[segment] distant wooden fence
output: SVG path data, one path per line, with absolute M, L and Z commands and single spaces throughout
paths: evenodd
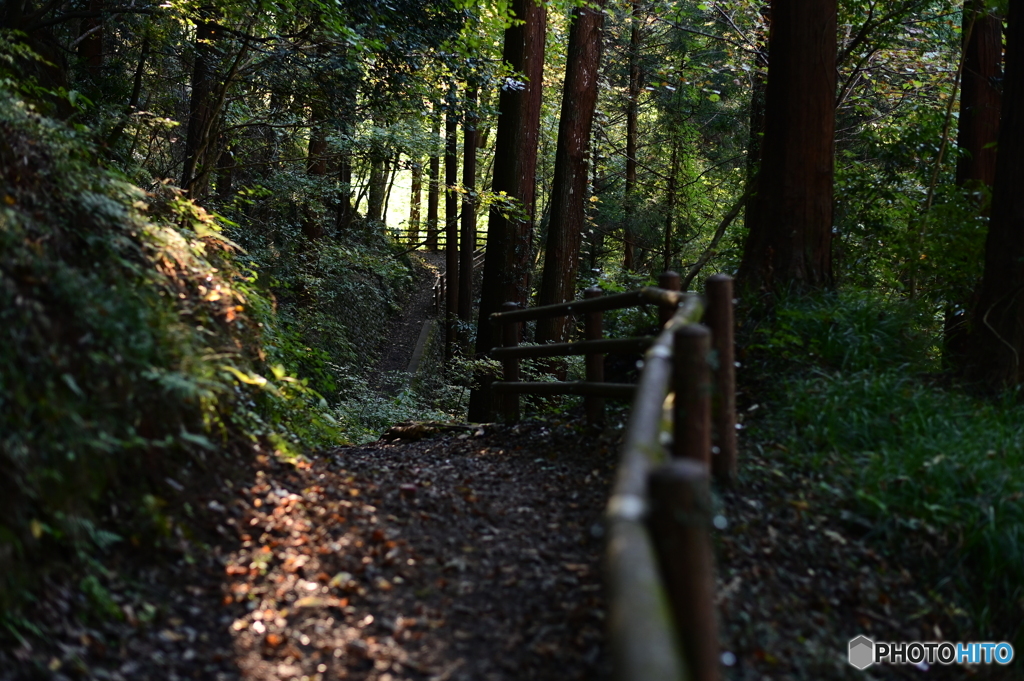
M 407 231 L 397 232 L 393 235 L 397 243 L 411 250 L 425 249 L 430 250 L 445 250 L 447 246 L 447 237 L 445 231 L 442 227 L 436 232 L 430 232 L 422 229 L 412 233 Z M 475 233 L 475 248 L 485 248 L 487 241 L 487 229 L 478 229 Z M 460 240 L 462 236 L 460 226 L 459 235 Z
M 432 289 L 432 298 L 435 314 L 441 315 L 444 310 L 446 298 L 448 278 L 447 275 L 447 268 L 438 272 L 436 276 Z M 485 254 L 485 249 L 481 247 L 475 250 L 473 255 L 472 268 L 474 272 L 478 271 L 484 262 Z
M 518 419 L 518 394 L 584 394 L 588 419 L 600 419 L 604 397 L 633 396 L 633 406 L 620 456 L 616 482 L 608 506 L 607 582 L 610 600 L 608 625 L 615 681 L 715 681 L 719 678 L 718 631 L 715 610 L 713 564 L 709 528 L 711 523 L 709 481 L 712 473 L 723 484 L 731 484 L 736 474 L 735 391 L 733 344 L 732 279 L 722 274 L 709 278 L 705 301 L 696 295 L 678 292 L 678 275 L 665 273 L 656 287 L 606 297 L 591 288 L 585 300 L 523 310 L 509 309 L 491 316 L 503 328 L 503 346 L 490 354 L 504 362 L 504 381 L 492 383 L 492 390 L 503 397 L 500 408 L 507 419 Z M 601 312 L 644 303 L 658 303 L 664 327 L 656 338 L 602 340 Z M 519 382 L 518 363 L 521 358 L 581 354 L 588 356 L 586 382 L 540 383 Z M 575 343 L 519 346 L 519 329 L 523 321 L 561 315 L 586 313 L 586 339 Z M 627 386 L 602 382 L 602 353 L 628 351 L 647 348 L 638 385 Z

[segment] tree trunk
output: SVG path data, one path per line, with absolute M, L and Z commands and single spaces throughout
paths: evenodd
M 1024 350 L 1024 226 L 1024 166 L 1021 160 L 1024 156 L 1024 7 L 1018 2 L 1011 2 L 1009 8 L 1006 55 L 1006 66 L 990 222 L 986 243 L 985 264 L 978 305 L 974 312 L 969 378 L 980 381 L 994 390 L 1022 383 L 1021 354 Z
M 383 154 L 375 153 L 371 160 L 371 166 L 368 184 L 368 203 L 366 217 L 367 223 L 380 222 L 383 218 L 383 212 L 388 173 L 388 159 Z
M 663 260 L 663 272 L 671 271 L 672 242 L 673 232 L 673 221 L 676 203 L 676 190 L 677 176 L 679 172 L 679 141 L 673 138 L 672 145 L 670 167 L 666 197 L 666 211 L 664 233 Z
M 411 163 L 412 175 L 412 183 L 410 205 L 410 215 L 408 231 L 409 245 L 410 249 L 418 243 L 419 239 L 420 216 L 422 193 L 422 165 L 418 158 Z
M 546 7 L 533 0 L 512 0 L 512 11 L 524 22 L 505 30 L 503 57 L 513 72 L 524 74 L 526 81 L 519 87 L 503 87 L 499 100 L 499 120 L 496 138 L 493 179 L 493 192 L 505 192 L 512 199 L 519 202 L 519 210 L 514 214 L 492 209 L 489 220 L 476 348 L 477 354 L 485 354 L 500 341 L 489 319 L 490 314 L 498 311 L 504 302 L 526 303 L 531 259 L 537 152 L 541 105 L 546 29 Z M 470 393 L 469 420 L 489 420 L 491 412 L 490 378 L 477 376 L 478 387 Z
M 602 4 L 595 7 L 579 7 L 574 10 L 567 51 L 567 64 L 556 149 L 550 214 L 541 287 L 538 301 L 539 305 L 559 303 L 574 299 L 584 224 L 587 183 L 587 157 L 597 96 L 597 80 L 601 55 L 602 28 L 604 19 Z M 536 342 L 565 342 L 568 337 L 568 317 L 538 320 Z
M 458 315 L 461 321 L 467 323 L 471 320 L 472 304 L 473 256 L 476 246 L 476 157 L 477 141 L 476 126 L 477 116 L 476 111 L 477 93 L 475 85 L 467 88 L 467 100 L 464 114 L 463 135 L 464 148 L 463 161 L 463 195 L 461 224 Z
M 429 166 L 427 226 L 427 232 L 426 245 L 429 250 L 436 251 L 438 247 L 438 219 L 439 197 L 440 162 L 437 153 L 432 153 L 429 160 Z M 432 128 L 432 134 L 435 139 L 440 135 L 440 120 L 435 111 Z
M 346 86 L 341 99 L 341 110 L 339 130 L 342 142 L 338 163 L 338 177 L 339 185 L 337 209 L 337 227 L 340 232 L 347 231 L 350 226 L 355 215 L 355 208 L 352 203 L 353 194 L 352 185 L 352 178 L 353 174 L 352 161 L 351 142 L 354 136 L 354 123 L 356 116 L 357 100 L 360 80 L 355 77 L 352 82 Z M 342 51 L 343 57 L 347 53 Z
M 446 317 L 445 322 L 446 332 L 445 355 L 446 359 L 451 359 L 456 341 L 456 320 L 458 313 L 459 272 L 458 233 L 459 228 L 458 215 L 458 194 L 456 190 L 458 178 L 456 88 L 453 82 L 449 89 L 449 99 L 445 123 L 445 218 L 446 306 Z
M 315 105 L 311 113 L 311 126 L 307 157 L 307 174 L 315 176 L 324 176 L 328 173 L 327 160 L 325 154 L 328 144 L 324 127 L 324 119 L 323 112 Z
M 995 179 L 996 156 L 995 143 L 998 137 L 1001 100 L 998 84 L 1001 78 L 1002 40 L 1002 21 L 984 9 L 984 0 L 964 0 L 964 34 L 970 32 L 969 42 L 965 45 L 964 61 L 961 80 L 961 96 L 957 144 L 963 153 L 957 159 L 956 181 L 959 186 L 971 189 L 980 183 L 991 189 Z M 977 13 L 970 27 L 972 12 Z
M 210 120 L 214 112 L 214 80 L 216 60 L 216 49 L 213 43 L 218 33 L 217 26 L 214 22 L 204 21 L 198 24 L 196 30 L 195 57 L 191 82 L 191 93 L 190 108 L 185 145 L 185 151 L 181 185 L 195 197 L 202 194 L 201 187 L 193 187 L 199 176 L 203 174 L 200 169 L 203 162 L 202 151 L 207 146 L 206 139 L 210 129 Z
M 765 121 L 759 189 L 748 214 L 749 230 L 738 275 L 738 284 L 745 289 L 777 291 L 793 287 L 802 289 L 832 286 L 831 250 L 834 129 L 835 125 L 836 51 L 836 0 L 775 0 L 772 5 Z
M 639 0 L 632 0 L 630 44 L 629 51 L 629 74 L 626 140 L 626 167 L 624 199 L 625 210 L 623 239 L 624 243 L 623 266 L 626 271 L 635 270 L 635 237 L 632 222 L 636 207 L 636 187 L 638 116 L 638 104 L 642 83 L 640 61 L 640 31 Z
M 79 53 L 90 75 L 94 80 L 100 78 L 103 65 L 104 17 L 100 16 L 87 18 L 82 21 Z M 89 0 L 89 11 L 94 12 L 103 12 L 104 0 Z
M 967 40 L 964 49 L 957 145 L 961 150 L 956 167 L 956 183 L 967 192 L 974 195 L 983 214 L 989 215 L 988 201 L 995 177 L 996 159 L 995 143 L 998 139 L 1001 95 L 997 85 L 1001 79 L 1002 41 L 1002 23 L 999 18 L 989 13 L 981 0 L 965 0 L 964 5 L 962 33 Z M 947 368 L 961 374 L 969 360 L 970 331 L 968 322 L 977 293 L 963 292 L 970 300 L 960 299 L 957 304 L 950 303 L 945 311 L 944 332 L 944 362 Z

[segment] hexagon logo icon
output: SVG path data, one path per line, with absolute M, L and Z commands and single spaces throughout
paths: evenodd
M 873 664 L 874 648 L 874 642 L 861 634 L 849 642 L 849 663 L 860 671 L 865 669 Z

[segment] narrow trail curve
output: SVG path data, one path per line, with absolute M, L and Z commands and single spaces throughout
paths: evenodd
M 401 390 L 405 382 L 405 372 L 408 367 L 424 323 L 436 317 L 433 305 L 432 290 L 436 273 L 444 269 L 444 252 L 417 251 L 409 254 L 414 263 L 412 290 L 403 302 L 401 314 L 390 326 L 391 332 L 387 338 L 379 340 L 379 359 L 369 377 L 370 384 L 381 394 L 394 394 Z

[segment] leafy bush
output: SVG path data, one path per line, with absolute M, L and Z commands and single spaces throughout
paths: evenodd
M 765 324 L 745 333 L 752 338 L 746 349 L 773 361 L 781 359 L 798 367 L 812 366 L 828 370 L 854 371 L 885 368 L 895 365 L 908 365 L 909 370 L 923 371 L 935 368 L 937 359 L 936 334 L 937 330 L 934 315 L 925 305 L 911 301 L 891 301 L 872 291 L 852 291 L 792 297 L 778 302 Z
M 86 132 L 45 117 L 5 88 L 0 90 L 0 335 L 0 594 L 0 609 L 8 604 L 41 551 L 88 553 L 101 550 L 118 537 L 100 529 L 97 510 L 114 504 L 146 523 L 143 495 L 190 461 L 208 457 L 230 443 L 265 440 L 284 450 L 302 436 L 311 445 L 337 440 L 338 433 L 320 397 L 303 382 L 288 375 L 262 346 L 260 323 L 272 320 L 272 305 L 232 262 L 233 244 L 222 236 L 218 219 L 165 185 L 146 193 L 100 165 Z
M 924 372 L 938 369 L 930 342 L 931 319 L 917 307 L 865 295 L 840 294 L 786 301 L 776 310 L 777 327 L 758 333 L 762 347 L 787 358 L 788 368 L 780 381 L 779 364 L 772 364 L 770 378 L 778 386 L 775 406 L 757 423 L 751 438 L 780 441 L 795 465 L 811 467 L 823 474 L 823 486 L 836 495 L 839 507 L 871 520 L 874 534 L 895 544 L 915 546 L 943 559 L 937 562 L 922 556 L 922 568 L 932 571 L 938 585 L 954 585 L 964 603 L 977 603 L 973 621 L 982 634 L 1005 636 L 1019 624 L 1024 592 L 1024 507 L 1020 502 L 1024 482 L 1024 408 L 1015 394 L 996 402 L 983 401 L 954 386 L 944 388 L 937 375 Z

